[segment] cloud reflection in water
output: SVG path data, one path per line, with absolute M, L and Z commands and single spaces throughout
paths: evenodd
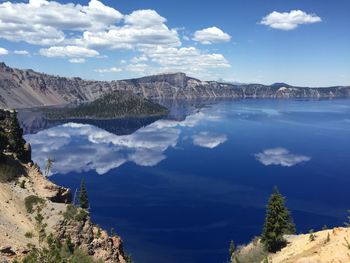
M 51 173 L 57 173 L 66 174 L 72 172 L 83 172 L 94 170 L 99 174 L 104 174 L 114 168 L 116 168 L 129 161 L 141 166 L 154 166 L 166 158 L 164 152 L 170 147 L 174 147 L 177 145 L 181 131 L 181 127 L 195 127 L 202 119 L 215 121 L 218 117 L 211 117 L 206 115 L 202 111 L 189 116 L 184 121 L 164 120 L 159 120 L 145 127 L 141 128 L 132 134 L 119 136 L 92 125 L 73 123 L 69 123 L 61 125 L 26 136 L 26 140 L 31 143 L 33 150 L 33 159 L 43 168 L 48 157 L 52 157 L 56 160 Z M 207 142 L 211 144 L 209 148 L 213 148 L 223 142 L 218 143 Z

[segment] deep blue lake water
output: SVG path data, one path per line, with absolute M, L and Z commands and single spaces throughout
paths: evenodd
M 93 220 L 107 230 L 113 227 L 122 238 L 127 252 L 131 254 L 136 263 L 164 262 L 202 263 L 225 262 L 228 257 L 229 240 L 233 239 L 236 244 L 249 242 L 253 237 L 261 233 L 267 200 L 276 184 L 285 196 L 297 227 L 297 232 L 305 232 L 311 229 L 320 229 L 324 224 L 330 227 L 342 225 L 346 218 L 346 210 L 350 208 L 349 196 L 350 174 L 350 100 L 324 100 L 318 101 L 296 100 L 240 100 L 212 103 L 201 103 L 201 108 L 191 104 L 191 111 L 182 106 L 173 106 L 173 114 L 171 118 L 141 123 L 144 127 L 136 130 L 134 122 L 130 134 L 123 128 L 123 135 L 116 135 L 110 127 L 127 124 L 118 122 L 86 124 L 70 123 L 55 126 L 26 136 L 33 149 L 33 159 L 43 167 L 48 157 L 55 158 L 51 179 L 57 183 L 74 189 L 78 188 L 82 177 L 86 180 Z

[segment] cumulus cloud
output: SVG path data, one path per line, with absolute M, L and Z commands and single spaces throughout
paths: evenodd
M 196 31 L 194 34 L 193 40 L 199 42 L 203 44 L 211 44 L 215 43 L 226 42 L 230 41 L 231 37 L 230 35 L 222 31 L 220 28 L 216 27 L 209 27 L 211 28 L 207 28 L 200 30 Z
M 99 55 L 99 54 L 100 53 L 95 50 L 84 47 L 76 46 L 55 46 L 45 49 L 40 49 L 39 53 L 44 56 L 49 57 L 62 57 L 60 58 L 69 57 L 95 57 Z
M 102 73 L 110 73 L 121 72 L 122 70 L 121 68 L 113 67 L 109 68 L 101 69 L 95 69 L 95 72 Z
M 192 136 L 193 142 L 193 144 L 201 147 L 213 149 L 214 148 L 225 142 L 227 140 L 227 136 L 224 134 L 218 134 L 206 132 L 201 132 L 197 134 Z
M 308 24 L 320 22 L 322 21 L 320 17 L 314 14 L 307 14 L 306 12 L 299 10 L 293 10 L 289 12 L 290 13 L 286 12 L 281 13 L 275 11 L 266 16 L 262 19 L 260 23 L 268 26 L 275 29 L 286 30 L 291 30 L 296 28 L 300 25 L 304 24 Z
M 105 28 L 122 19 L 123 15 L 118 11 L 105 5 L 101 2 L 97 0 L 91 0 L 87 6 L 71 3 L 63 4 L 54 1 L 36 0 L 31 0 L 27 3 L 17 3 L 7 2 L 0 4 L 0 37 L 12 41 L 24 41 L 31 44 L 48 45 L 55 45 L 64 41 L 65 37 L 64 30 L 74 31 L 91 30 L 96 30 Z
M 27 51 L 25 50 L 24 50 L 16 50 L 12 53 L 19 55 L 22 55 L 27 56 L 31 54 Z
M 3 48 L 0 47 L 0 55 L 7 55 L 9 53 L 7 49 Z
M 311 157 L 295 154 L 290 153 L 287 149 L 283 148 L 273 148 L 265 150 L 263 152 L 256 154 L 255 155 L 256 159 L 263 164 L 267 166 L 270 165 L 279 165 L 287 167 L 290 167 L 298 164 L 304 162 L 311 160 Z
M 205 53 L 198 49 L 194 47 L 183 47 L 179 48 L 175 47 L 169 47 L 158 46 L 151 48 L 142 48 L 143 56 L 147 57 L 150 62 L 154 63 L 155 68 L 147 68 L 147 70 L 152 71 L 147 73 L 176 72 L 181 71 L 195 76 L 204 75 L 208 72 L 213 69 L 218 69 L 229 68 L 231 65 L 225 58 L 222 54 L 212 53 Z M 130 66 L 132 69 L 135 65 L 131 64 Z M 136 67 L 140 69 L 140 66 Z M 141 63 L 145 65 L 147 64 Z
M 41 0 L 31 0 L 27 2 L 8 2 L 0 3 L 0 38 L 16 42 L 23 41 L 30 44 L 42 46 L 38 54 L 51 58 L 56 57 L 68 59 L 70 63 L 84 63 L 86 57 L 96 57 L 104 50 L 129 50 L 137 54 L 131 61 L 125 70 L 139 74 L 154 73 L 169 71 L 184 71 L 196 76 L 209 74 L 203 74 L 215 69 L 227 68 L 231 66 L 222 54 L 204 52 L 194 47 L 183 47 L 177 29 L 167 27 L 167 19 L 153 10 L 136 10 L 128 14 L 122 14 L 117 10 L 104 4 L 98 0 L 90 0 L 87 5 L 80 4 Z M 229 40 L 230 36 L 218 28 L 212 27 L 195 32 L 195 38 L 202 43 L 215 43 Z

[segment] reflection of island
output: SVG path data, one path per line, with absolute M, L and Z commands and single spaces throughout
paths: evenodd
M 219 101 L 212 99 L 210 100 L 165 100 L 157 101 L 159 104 L 164 106 L 170 110 L 167 116 L 136 117 L 132 118 L 122 118 L 106 120 L 82 119 L 56 120 L 48 120 L 45 116 L 45 108 L 22 109 L 18 110 L 18 119 L 24 131 L 24 134 L 33 134 L 46 129 L 62 124 L 70 122 L 86 124 L 90 124 L 115 134 L 118 135 L 125 135 L 133 133 L 140 128 L 148 125 L 162 118 L 164 118 L 179 121 L 183 121 L 187 116 L 197 112 L 204 107 Z M 57 107 L 49 107 L 52 109 Z
M 146 126 L 144 121 L 139 121 L 135 127 L 144 126 L 129 134 L 118 135 L 119 129 L 116 122 L 96 121 L 96 123 L 85 124 L 72 122 L 58 125 L 34 134 L 29 134 L 25 136 L 27 141 L 32 144 L 33 152 L 33 159 L 43 168 L 48 157 L 55 158 L 55 164 L 52 172 L 57 173 L 66 174 L 72 172 L 81 172 L 93 170 L 100 174 L 104 174 L 111 170 L 127 162 L 132 162 L 141 166 L 152 166 L 156 165 L 161 161 L 166 158 L 165 151 L 171 147 L 175 147 L 178 143 L 182 130 L 187 128 L 193 135 L 192 139 L 194 144 L 203 147 L 210 148 L 214 148 L 226 140 L 226 136 L 221 134 L 213 134 L 199 130 L 201 128 L 199 124 L 203 121 L 208 122 L 217 120 L 218 116 L 213 115 L 213 111 L 204 112 L 200 111 L 188 116 L 182 121 L 163 119 L 158 120 Z M 109 127 L 110 131 L 105 127 Z
M 140 128 L 148 125 L 162 118 L 159 116 L 146 117 L 134 118 L 129 118 L 106 120 L 80 119 L 68 120 L 63 120 L 55 121 L 46 119 L 43 113 L 39 110 L 26 109 L 24 110 L 20 110 L 18 115 L 19 121 L 24 132 L 24 134 L 34 134 L 40 131 L 62 124 L 70 122 L 86 124 L 90 124 L 100 128 L 117 135 L 125 135 L 130 134 L 134 132 Z

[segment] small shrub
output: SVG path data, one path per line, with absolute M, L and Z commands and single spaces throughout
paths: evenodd
M 132 257 L 130 254 L 125 256 L 126 262 L 127 263 L 133 263 Z
M 350 244 L 348 240 L 346 240 L 348 239 L 344 237 L 344 239 L 346 243 L 346 244 L 343 245 L 348 248 L 350 251 Z
M 63 217 L 67 220 L 73 220 L 75 217 L 77 213 L 77 207 L 71 204 L 69 204 L 66 209 L 67 210 L 63 213 Z
M 312 229 L 308 232 L 310 233 L 309 236 L 309 240 L 310 242 L 315 241 L 316 237 L 314 233 L 314 230 Z
M 238 248 L 234 254 L 233 261 L 235 263 L 260 263 L 267 257 L 268 253 L 265 248 L 264 244 L 259 241 L 251 242 L 252 248 L 248 250 L 245 250 L 241 247 Z
M 66 210 L 63 214 L 63 216 L 66 220 L 70 220 L 83 221 L 86 219 L 89 214 L 85 209 L 82 209 L 70 204 L 70 205 L 67 206 Z
M 18 177 L 18 171 L 16 167 L 9 164 L 0 164 L 0 181 L 1 183 L 10 182 L 14 180 Z
M 23 189 L 27 188 L 25 186 L 25 180 L 22 180 L 20 184 L 20 187 Z
M 34 195 L 29 195 L 31 196 L 26 197 L 24 201 L 25 201 L 25 206 L 28 213 L 33 213 L 33 209 L 35 205 L 42 204 L 46 201 L 45 200 L 39 197 Z
M 26 232 L 25 235 L 26 238 L 32 238 L 33 237 L 33 233 L 31 232 Z
M 98 227 L 96 235 L 97 238 L 100 238 L 101 236 L 101 229 L 102 228 Z
M 83 209 L 79 209 L 79 211 L 75 217 L 75 220 L 80 221 L 78 222 L 85 221 L 89 213 L 85 210 Z

